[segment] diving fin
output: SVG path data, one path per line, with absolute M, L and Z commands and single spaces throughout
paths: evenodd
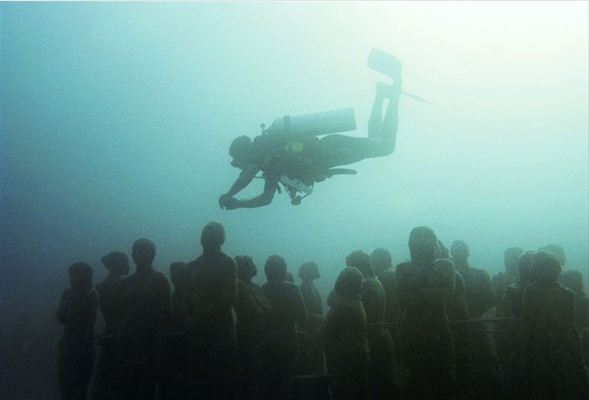
M 367 66 L 375 71 L 380 72 L 389 77 L 393 79 L 396 83 L 400 80 L 401 76 L 401 62 L 394 56 L 381 50 L 373 48 L 370 52 L 367 61 Z
M 400 84 L 401 78 L 401 62 L 394 56 L 381 50 L 373 48 L 370 52 L 368 57 L 367 64 L 368 67 L 393 79 L 395 85 Z M 401 89 L 400 93 L 423 103 L 431 103 L 427 99 L 412 93 L 405 91 Z

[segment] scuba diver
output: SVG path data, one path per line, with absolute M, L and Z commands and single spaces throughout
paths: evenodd
M 394 81 L 389 84 L 382 82 L 377 83 L 375 96 L 368 124 L 368 137 L 363 138 L 347 136 L 336 133 L 354 130 L 356 126 L 353 109 L 342 109 L 300 116 L 286 116 L 277 119 L 267 128 L 262 124 L 262 134 L 252 140 L 246 136 L 238 136 L 230 145 L 229 153 L 232 158 L 231 165 L 242 170 L 240 175 L 228 191 L 219 197 L 219 204 L 222 209 L 253 208 L 270 204 L 276 191 L 281 192 L 281 185 L 286 189 L 293 205 L 298 205 L 303 198 L 311 194 L 314 184 L 336 175 L 344 174 L 353 175 L 357 172 L 350 169 L 336 168 L 370 158 L 387 156 L 394 152 L 398 122 L 398 104 L 400 94 L 409 94 L 401 91 L 401 64 L 397 58 L 379 50 L 373 49 L 368 58 L 368 67 L 384 74 Z M 260 171 L 265 182 L 263 193 L 253 198 L 241 200 L 233 197 L 250 184 Z M 388 102 L 383 116 L 383 109 L 386 99 Z

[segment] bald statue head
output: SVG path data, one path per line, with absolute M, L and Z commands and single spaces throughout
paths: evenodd
M 221 248 L 225 241 L 225 233 L 223 225 L 217 222 L 213 221 L 205 225 L 202 231 L 200 241 L 202 246 L 205 251 L 220 251 Z
M 362 274 L 357 268 L 351 267 L 347 267 L 340 273 L 336 281 L 335 286 L 335 291 L 337 295 L 343 298 L 360 298 L 362 287 Z
M 434 232 L 431 228 L 424 226 L 420 226 L 412 229 L 409 239 L 409 247 L 412 261 L 431 261 L 435 260 L 436 254 L 438 251 L 438 241 Z
M 370 258 L 370 263 L 374 272 L 378 275 L 392 267 L 392 260 L 391 253 L 387 250 L 383 248 L 377 248 L 371 253 Z
M 151 266 L 156 255 L 156 251 L 155 244 L 151 240 L 144 238 L 136 240 L 133 244 L 132 251 L 132 256 L 133 260 L 138 267 L 142 267 Z
M 361 250 L 356 250 L 348 255 L 346 258 L 346 265 L 349 267 L 353 267 L 358 269 L 362 274 L 365 278 L 370 276 L 374 276 L 374 273 L 371 267 L 370 262 L 370 258 L 368 254 Z

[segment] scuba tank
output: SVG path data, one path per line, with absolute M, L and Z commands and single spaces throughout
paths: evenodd
M 335 133 L 356 130 L 356 125 L 355 116 L 353 108 L 345 108 L 322 112 L 295 116 L 288 115 L 275 119 L 270 127 L 265 129 L 265 133 L 283 133 L 292 136 L 318 136 Z

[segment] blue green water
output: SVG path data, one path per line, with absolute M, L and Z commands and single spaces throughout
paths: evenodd
M 408 258 L 407 236 L 414 225 L 430 225 L 447 245 L 456 238 L 470 242 L 472 264 L 494 274 L 502 269 L 504 248 L 516 245 L 531 250 L 554 241 L 567 251 L 567 267 L 588 271 L 588 10 L 586 2 L 490 3 L 250 3 L 126 3 L 0 3 L 0 127 L 2 308 L 14 310 L 15 299 L 51 313 L 65 282 L 65 268 L 74 261 L 87 260 L 101 277 L 100 257 L 113 249 L 128 251 L 137 237 L 150 237 L 159 249 L 155 264 L 164 272 L 171 261 L 193 259 L 200 251 L 198 240 L 202 226 L 211 219 L 221 221 L 227 229 L 227 253 L 252 255 L 260 267 L 268 254 L 283 254 L 294 272 L 303 261 L 315 259 L 324 274 L 319 288 L 330 288 L 346 254 L 355 249 L 389 248 L 396 263 Z M 432 100 L 429 105 L 402 98 L 397 149 L 391 157 L 357 163 L 358 176 L 338 177 L 317 185 L 315 192 L 298 207 L 291 206 L 285 193 L 275 197 L 273 204 L 263 209 L 224 211 L 219 209 L 216 198 L 227 190 L 238 174 L 229 164 L 228 145 L 236 135 L 258 135 L 260 125 L 286 114 L 300 114 L 354 106 L 359 129 L 353 135 L 364 136 L 375 84 L 384 77 L 366 67 L 366 56 L 373 46 L 395 54 L 403 61 L 405 88 Z M 243 196 L 262 190 L 260 181 Z

